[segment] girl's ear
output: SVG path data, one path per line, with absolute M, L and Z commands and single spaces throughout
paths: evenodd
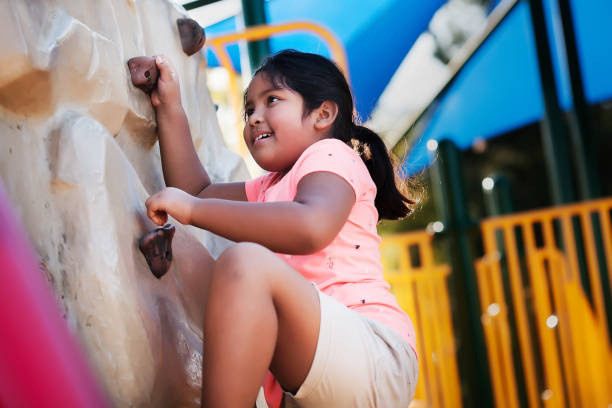
M 326 130 L 330 128 L 333 124 L 338 114 L 338 109 L 337 104 L 331 101 L 325 100 L 315 111 L 315 120 L 314 125 L 316 130 Z

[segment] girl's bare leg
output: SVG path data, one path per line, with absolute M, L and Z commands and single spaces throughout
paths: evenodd
M 176 277 L 168 276 L 161 279 L 173 280 L 182 301 L 185 309 L 190 317 L 198 326 L 203 323 L 203 319 L 206 303 L 206 298 L 214 264 L 214 260 L 206 248 L 194 237 L 185 231 L 179 231 L 175 236 L 173 242 L 173 267 L 169 271 L 177 276 Z
M 228 248 L 216 261 L 210 283 L 204 322 L 204 336 L 202 404 L 206 408 L 223 407 L 253 407 L 257 393 L 269 367 L 283 388 L 296 392 L 306 378 L 315 354 L 320 322 L 319 298 L 315 288 L 297 272 L 266 248 L 255 244 L 241 243 Z

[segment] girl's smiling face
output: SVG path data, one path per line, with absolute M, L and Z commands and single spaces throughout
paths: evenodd
M 251 154 L 260 167 L 268 171 L 285 173 L 292 167 L 304 150 L 317 141 L 327 137 L 327 132 L 318 131 L 316 124 L 317 109 L 304 116 L 304 102 L 302 96 L 289 88 L 279 86 L 270 80 L 267 74 L 259 73 L 254 77 L 249 86 L 245 98 L 245 109 L 246 121 L 243 134 L 245 142 Z

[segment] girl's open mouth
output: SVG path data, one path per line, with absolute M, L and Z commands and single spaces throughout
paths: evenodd
M 255 143 L 259 141 L 267 138 L 271 136 L 271 134 L 269 133 L 265 133 L 256 137 L 253 141 Z

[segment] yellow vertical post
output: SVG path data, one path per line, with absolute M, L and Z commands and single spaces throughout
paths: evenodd
M 539 334 L 540 351 L 543 358 L 544 375 L 547 389 L 543 399 L 545 407 L 563 407 L 565 403 L 564 392 L 561 376 L 561 368 L 558 357 L 559 353 L 554 332 L 548 327 L 547 320 L 553 313 L 549 298 L 550 291 L 546 281 L 546 269 L 544 265 L 544 258 L 536 248 L 533 230 L 531 222 L 525 221 L 522 226 L 529 267 L 528 271 L 532 285 L 536 322 L 535 326 Z M 550 218 L 544 218 L 542 222 L 545 238 L 545 248 L 551 250 L 554 246 L 554 238 Z
M 422 293 L 424 298 L 428 299 L 426 311 L 427 315 L 426 319 L 432 324 L 428 324 L 429 329 L 428 333 L 428 337 L 430 348 L 427 357 L 430 362 L 430 366 L 432 369 L 431 383 L 432 389 L 432 403 L 439 407 L 444 407 L 444 396 L 442 387 L 440 386 L 441 374 L 440 366 L 439 362 L 440 336 L 439 330 L 434 325 L 438 325 L 437 318 L 439 316 L 437 299 L 434 289 L 434 281 L 431 276 L 430 278 L 421 280 L 422 288 Z
M 594 240 L 593 228 L 590 216 L 590 212 L 588 210 L 580 211 L 580 217 L 585 243 L 590 284 L 597 318 L 602 323 L 606 322 L 606 313 L 601 284 L 601 280 L 596 250 L 596 246 Z
M 437 268 L 441 272 L 437 281 L 440 288 L 439 294 L 440 304 L 442 309 L 441 316 L 442 317 L 441 324 L 443 336 L 445 340 L 445 347 L 443 351 L 442 360 L 445 363 L 446 377 L 447 382 L 444 389 L 448 391 L 448 402 L 455 406 L 461 406 L 461 393 L 459 385 L 457 361 L 455 357 L 456 351 L 454 336 L 452 328 L 451 315 L 448 290 L 446 284 L 446 279 L 451 269 L 447 266 Z M 427 251 L 431 252 L 430 246 Z
M 602 226 L 603 235 L 604 241 L 604 247 L 607 254 L 606 259 L 607 268 L 608 274 L 609 290 L 612 294 L 612 226 L 610 220 L 609 209 L 604 206 L 599 209 L 599 213 Z
M 514 233 L 511 224 L 505 224 L 503 228 L 504 240 L 506 245 L 506 249 L 510 278 L 510 283 L 513 300 L 523 367 L 526 383 L 528 403 L 531 408 L 537 408 L 540 406 L 535 373 L 536 373 L 533 354 L 530 341 L 530 334 L 527 311 L 523 294 L 524 292 Z
M 500 257 L 496 241 L 496 229 L 491 225 L 484 223 L 482 228 L 485 252 L 485 258 L 481 260 L 483 273 L 483 289 L 485 294 L 486 303 L 481 300 L 483 313 L 482 319 L 489 322 L 490 344 L 487 348 L 490 356 L 491 374 L 497 377 L 495 381 L 498 385 L 494 390 L 496 402 L 496 406 L 505 407 L 518 407 L 517 390 L 514 365 L 512 361 L 512 351 L 507 309 L 507 303 L 505 299 L 501 274 Z M 487 268 L 489 273 L 485 275 Z M 492 307 L 491 312 L 488 307 Z
M 446 284 L 446 278 L 449 273 L 449 267 L 445 265 L 436 265 L 434 261 L 431 236 L 425 232 L 416 232 L 384 237 L 381 247 L 385 269 L 385 276 L 398 300 L 398 304 L 412 317 L 417 333 L 417 345 L 419 352 L 420 379 L 418 383 L 413 407 L 424 405 L 431 408 L 461 407 L 461 395 L 458 375 L 450 306 Z M 416 247 L 419 254 L 420 264 L 416 265 L 410 260 L 410 247 Z M 390 266 L 393 264 L 388 258 L 388 248 L 397 249 L 397 267 Z
M 397 295 L 399 300 L 403 300 L 399 305 L 405 309 L 407 303 L 409 306 L 407 312 L 414 320 L 417 342 L 417 347 L 419 354 L 419 370 L 421 379 L 417 383 L 415 398 L 418 397 L 427 401 L 431 401 L 429 388 L 429 384 L 432 380 L 423 357 L 429 348 L 425 343 L 425 336 L 428 331 L 421 307 L 420 302 L 421 292 L 420 288 L 421 280 L 417 278 L 418 272 L 411 265 L 408 253 L 408 242 L 399 240 L 396 245 L 399 249 L 399 271 L 401 279 L 405 278 L 409 285 L 403 288 L 398 285 Z M 412 300 L 408 302 L 408 297 Z
M 579 387 L 577 375 L 580 375 L 574 360 L 575 353 L 574 348 L 580 345 L 575 343 L 572 334 L 573 330 L 569 305 L 566 292 L 567 280 L 567 267 L 565 258 L 556 250 L 547 250 L 548 255 L 547 257 L 551 265 L 550 268 L 551 272 L 550 277 L 551 288 L 558 318 L 558 326 L 559 340 L 561 348 L 561 360 L 564 368 L 565 380 L 565 388 L 567 389 L 569 401 L 569 406 L 580 406 Z
M 585 332 L 584 321 L 580 313 L 580 306 L 578 299 L 569 292 L 570 285 L 578 286 L 580 281 L 580 276 L 574 232 L 571 212 L 565 211 L 560 216 L 563 234 L 563 240 L 568 260 L 568 268 L 566 275 L 568 283 L 565 289 L 568 296 L 568 306 L 569 322 L 572 326 L 572 342 L 576 345 L 573 350 L 574 358 L 574 365 L 580 367 L 587 358 L 583 346 L 582 348 L 583 341 L 582 337 Z M 575 371 L 577 382 L 578 396 L 579 406 L 590 406 L 590 396 L 584 392 L 588 389 L 588 385 L 584 382 L 589 380 L 584 376 L 584 370 L 580 369 Z
M 501 268 L 496 269 L 500 272 L 491 275 L 491 280 L 494 297 L 498 306 L 499 310 L 497 314 L 494 318 L 494 322 L 497 329 L 498 342 L 500 343 L 502 352 L 500 358 L 503 368 L 502 372 L 505 386 L 507 403 L 509 407 L 518 407 L 516 380 L 514 365 L 512 361 L 512 352 L 510 330 L 508 319 L 508 310 L 503 289 L 502 277 L 501 272 Z M 499 258 L 496 263 L 499 267 Z
M 495 316 L 491 316 L 488 311 L 488 307 L 496 302 L 491 294 L 491 276 L 492 271 L 488 262 L 484 260 L 479 260 L 475 265 L 476 271 L 482 310 L 481 319 L 487 343 L 487 351 L 488 355 L 495 401 L 495 406 L 499 408 L 505 408 L 511 406 L 508 404 L 511 393 L 507 388 L 504 377 L 504 369 L 501 356 L 503 356 L 499 346 L 499 330 L 496 330 L 497 326 Z
M 574 231 L 572 223 L 571 214 L 567 213 L 561 216 L 561 223 L 563 234 L 563 241 L 565 244 L 565 250 L 569 259 L 570 267 L 568 271 L 568 278 L 573 280 L 574 279 L 579 280 L 580 274 L 576 247 L 574 237 Z

